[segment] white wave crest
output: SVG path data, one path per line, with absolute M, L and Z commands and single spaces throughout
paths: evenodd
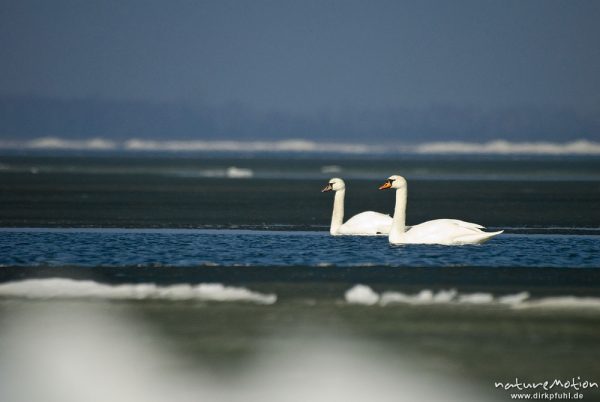
M 51 137 L 43 137 L 45 138 L 40 138 L 29 141 L 24 144 L 23 148 L 36 149 L 53 149 L 76 150 L 112 150 L 117 149 L 117 143 L 100 138 L 95 138 L 83 140 L 70 140 Z
M 226 152 L 249 153 L 257 152 L 272 153 L 312 153 L 363 154 L 393 154 L 397 153 L 414 154 L 496 154 L 503 155 L 520 154 L 543 155 L 600 155 L 600 142 L 583 139 L 564 143 L 552 142 L 511 142 L 501 139 L 483 143 L 452 141 L 431 142 L 418 144 L 388 144 L 384 146 L 360 143 L 319 142 L 302 139 L 294 139 L 277 141 L 199 140 L 154 140 L 135 138 L 122 141 L 116 141 L 99 138 L 76 140 L 53 137 L 43 137 L 27 141 L 9 140 L 0 140 L 0 149 L 66 150 L 118 151 L 191 152 Z
M 359 154 L 371 152 L 378 148 L 362 144 L 319 143 L 312 141 L 300 139 L 277 141 L 207 141 L 200 140 L 180 141 L 164 141 L 137 139 L 132 139 L 124 142 L 122 148 L 126 150 L 145 151 L 204 151 L 227 152 L 309 152 L 316 153 L 325 152 Z
M 425 289 L 416 294 L 410 294 L 394 291 L 386 291 L 380 295 L 365 285 L 359 284 L 346 291 L 345 296 L 346 302 L 351 304 L 374 305 L 378 304 L 382 306 L 393 304 L 423 305 L 442 304 L 471 305 L 505 305 L 515 309 L 538 308 L 565 309 L 571 308 L 578 309 L 600 309 L 600 297 L 580 297 L 570 296 L 548 297 L 531 300 L 529 292 L 523 292 L 496 297 L 492 294 L 483 292 L 477 293 L 458 293 L 455 289 L 435 291 Z
M 135 284 L 109 285 L 87 280 L 83 281 L 57 278 L 49 279 L 32 279 L 0 284 L 0 296 L 7 297 L 17 297 L 33 299 L 62 299 L 77 298 L 130 300 L 157 299 L 179 301 L 189 300 L 212 301 L 254 302 L 260 304 L 272 304 L 276 302 L 277 296 L 273 294 L 265 294 L 253 291 L 240 287 L 231 287 L 220 284 L 200 284 L 196 285 L 182 284 L 166 286 L 158 286 L 154 284 Z
M 552 155 L 600 155 L 600 143 L 586 140 L 581 140 L 564 143 L 536 142 L 510 142 L 503 140 L 496 140 L 485 143 L 459 142 L 455 141 L 424 143 L 415 147 L 416 153 L 423 154 L 529 154 Z

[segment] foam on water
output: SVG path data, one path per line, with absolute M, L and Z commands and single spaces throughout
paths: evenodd
M 120 141 L 97 138 L 82 140 L 75 140 L 52 137 L 44 137 L 25 141 L 0 141 L 0 149 L 67 150 L 103 150 L 169 152 L 222 152 L 251 153 L 260 152 L 275 153 L 280 152 L 291 153 L 316 153 L 365 154 L 400 153 L 423 154 L 499 154 L 576 155 L 600 155 L 600 143 L 583 139 L 564 143 L 540 142 L 511 142 L 500 139 L 483 143 L 453 141 L 433 142 L 417 144 L 400 144 L 384 146 L 356 143 L 330 143 L 299 139 L 275 141 L 252 141 L 180 140 L 151 140 L 136 138 Z
M 65 299 L 76 298 L 130 300 L 154 299 L 180 301 L 189 300 L 214 301 L 249 302 L 260 304 L 274 304 L 278 297 L 274 294 L 265 294 L 253 291 L 240 287 L 231 287 L 220 284 L 201 284 L 195 285 L 183 284 L 167 286 L 158 286 L 154 284 L 133 284 L 109 285 L 87 280 L 83 281 L 59 278 L 49 279 L 31 279 L 0 284 L 0 296 L 9 297 L 19 297 L 33 299 Z
M 578 297 L 572 296 L 550 297 L 531 299 L 529 292 L 523 292 L 496 297 L 490 293 L 483 292 L 473 293 L 459 293 L 455 289 L 435 291 L 425 289 L 415 294 L 410 294 L 394 291 L 385 291 L 381 295 L 366 285 L 359 284 L 346 291 L 345 298 L 347 303 L 353 304 L 386 306 L 392 304 L 425 305 L 441 304 L 466 305 L 503 305 L 518 309 L 535 308 L 567 309 L 572 308 L 600 309 L 600 297 Z

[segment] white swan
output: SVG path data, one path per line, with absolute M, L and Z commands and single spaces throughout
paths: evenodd
M 413 226 L 407 230 L 405 225 L 406 217 L 407 191 L 407 182 L 402 176 L 394 175 L 389 177 L 385 183 L 378 188 L 381 190 L 392 188 L 396 189 L 396 201 L 392 226 L 389 236 L 389 242 L 393 244 L 433 244 L 452 245 L 475 244 L 482 243 L 504 231 L 490 232 L 482 232 L 483 226 L 476 224 L 453 219 L 438 219 L 429 221 Z
M 345 182 L 339 178 L 332 178 L 322 190 L 324 192 L 335 191 L 334 203 L 330 229 L 330 235 L 384 235 L 389 233 L 392 225 L 392 218 L 388 215 L 371 211 L 362 212 L 349 219 L 346 223 L 343 223 L 344 213 Z

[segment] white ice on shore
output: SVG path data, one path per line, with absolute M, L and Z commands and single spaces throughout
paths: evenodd
M 211 301 L 253 302 L 260 304 L 274 304 L 277 299 L 276 295 L 259 293 L 242 287 L 231 287 L 216 283 L 204 283 L 195 285 L 183 284 L 164 286 L 149 283 L 143 284 L 132 284 L 110 285 L 88 280 L 77 280 L 58 278 L 48 279 L 31 279 L 0 284 L 0 296 L 9 297 L 17 297 L 33 299 L 65 299 L 76 298 L 136 300 L 149 299 L 174 300 L 179 301 L 188 300 Z
M 345 298 L 347 302 L 353 304 L 374 305 L 380 300 L 380 296 L 369 287 L 364 285 L 357 285 L 345 292 Z
M 393 304 L 424 305 L 441 304 L 468 305 L 503 305 L 518 309 L 535 308 L 543 308 L 562 309 L 573 308 L 600 309 L 600 298 L 594 297 L 559 296 L 536 298 L 530 298 L 529 292 L 524 292 L 499 296 L 495 296 L 491 293 L 484 292 L 470 293 L 459 293 L 455 289 L 435 291 L 424 289 L 415 294 L 411 294 L 395 291 L 385 291 L 380 295 L 368 286 L 362 284 L 358 284 L 346 291 L 345 296 L 346 302 L 352 304 L 374 305 L 387 306 Z

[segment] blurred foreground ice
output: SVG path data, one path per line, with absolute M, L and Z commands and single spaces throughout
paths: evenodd
M 17 304 L 10 316 L 4 318 L 0 334 L 0 402 L 150 402 L 225 401 L 242 402 L 265 401 L 289 402 L 381 401 L 488 401 L 490 396 L 483 395 L 470 384 L 457 379 L 441 378 L 419 369 L 419 363 L 402 357 L 373 351 L 365 344 L 356 340 L 327 337 L 283 337 L 284 342 L 266 341 L 261 353 L 239 374 L 218 375 L 208 369 L 187 366 L 183 358 L 165 348 L 158 335 L 132 317 L 125 314 L 110 312 L 96 303 L 53 303 L 44 307 L 40 302 Z

